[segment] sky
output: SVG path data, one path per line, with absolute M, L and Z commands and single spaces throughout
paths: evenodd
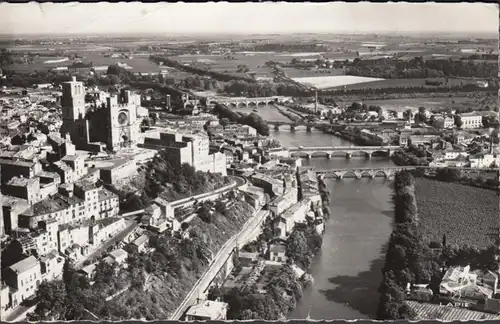
M 412 3 L 275 3 L 139 3 L 33 3 L 20 4 L 0 3 L 0 33 L 17 35 L 22 34 L 125 34 L 129 33 L 186 34 L 244 34 L 285 33 L 337 33 L 408 32 L 464 34 L 498 33 L 499 17 L 498 6 L 494 4 L 470 3 L 451 3 L 447 4 L 425 3 L 420 4 Z

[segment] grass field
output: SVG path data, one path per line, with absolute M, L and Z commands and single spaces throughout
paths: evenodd
M 485 247 L 494 242 L 494 234 L 498 235 L 500 209 L 498 193 L 494 191 L 453 183 L 444 182 L 422 178 L 416 178 L 416 195 L 419 219 L 420 225 L 425 236 L 434 241 L 441 242 L 444 234 L 450 244 L 466 244 L 478 247 Z

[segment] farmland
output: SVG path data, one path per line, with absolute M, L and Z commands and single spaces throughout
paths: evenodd
M 304 84 L 310 85 L 315 87 L 319 89 L 325 89 L 345 85 L 359 83 L 371 82 L 376 81 L 383 80 L 378 78 L 363 77 L 343 75 L 339 75 L 337 76 L 329 76 L 305 77 L 293 78 L 294 81 Z
M 485 247 L 493 242 L 493 234 L 498 235 L 500 209 L 498 193 L 492 190 L 483 189 L 454 183 L 437 181 L 424 178 L 417 178 L 415 187 L 419 219 L 423 234 L 432 241 L 440 242 L 444 234 L 450 244 L 466 244 L 480 248 Z
M 370 105 L 378 105 L 384 108 L 399 111 L 404 111 L 411 108 L 417 108 L 422 106 L 431 111 L 433 110 L 448 109 L 466 109 L 472 107 L 487 105 L 494 106 L 496 99 L 494 96 L 489 100 L 485 97 L 482 102 L 480 99 L 463 96 L 454 96 L 452 97 L 446 96 L 440 97 L 426 97 L 412 98 L 396 99 L 374 100 L 363 100 L 363 103 Z
M 443 305 L 434 304 L 417 302 L 418 301 L 406 301 L 405 303 L 413 310 L 416 312 L 417 318 L 414 320 L 432 320 L 449 321 L 488 320 L 493 320 L 498 319 L 498 315 L 485 313 L 461 308 L 454 307 L 450 307 Z
M 290 78 L 310 77 L 333 76 L 344 75 L 344 70 L 342 69 L 311 69 L 311 70 L 291 68 L 287 67 L 288 68 L 282 68 L 283 72 Z
M 371 82 L 367 82 L 354 84 L 345 85 L 345 89 L 349 90 L 354 89 L 365 89 L 370 88 L 379 89 L 401 87 L 427 87 L 431 88 L 435 86 L 425 84 L 426 80 L 432 80 L 430 79 L 423 79 L 393 79 L 379 80 Z M 464 79 L 454 78 L 449 78 L 447 86 L 460 86 L 462 83 L 465 84 L 471 82 Z M 433 78 L 432 81 L 436 81 L 445 82 L 445 78 Z M 335 87 L 332 87 L 332 90 L 339 89 L 344 89 L 344 86 L 339 86 Z

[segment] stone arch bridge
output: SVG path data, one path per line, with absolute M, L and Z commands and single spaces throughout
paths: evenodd
M 225 105 L 229 107 L 233 106 L 234 107 L 254 107 L 278 103 L 289 103 L 293 102 L 291 97 L 277 96 L 271 96 L 269 97 L 262 97 L 248 98 L 244 97 L 230 98 L 216 98 L 208 100 L 211 103 L 217 103 Z
M 360 179 L 365 177 L 368 178 L 372 178 L 383 177 L 389 179 L 393 179 L 397 172 L 403 170 L 421 170 L 425 172 L 431 172 L 444 168 L 421 166 L 393 166 L 395 167 L 351 168 L 335 168 L 323 170 L 314 170 L 320 178 L 331 178 L 342 179 L 345 177 Z M 454 167 L 449 167 L 446 169 L 458 169 L 465 174 L 473 174 L 478 175 L 484 172 L 494 172 L 500 181 L 500 169 L 486 169 Z
M 347 158 L 350 158 L 355 155 L 361 156 L 365 156 L 370 159 L 374 153 L 380 153 L 388 156 L 392 156 L 395 150 L 399 148 L 399 146 L 379 146 L 381 147 L 373 146 L 338 146 L 334 147 L 292 147 L 288 148 L 291 157 L 304 157 L 311 158 L 315 156 L 326 156 L 328 159 L 335 155 L 343 155 Z

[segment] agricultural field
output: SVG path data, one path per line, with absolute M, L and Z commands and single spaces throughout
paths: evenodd
M 498 320 L 499 316 L 494 314 L 486 313 L 455 307 L 451 307 L 443 305 L 427 303 L 423 303 L 415 301 L 404 301 L 416 314 L 415 320 L 423 321 L 428 320 L 453 321 L 463 321 L 494 320 Z
M 336 76 L 325 76 L 307 77 L 303 77 L 293 78 L 294 81 L 307 85 L 313 86 L 319 89 L 324 89 L 346 85 L 353 84 L 369 82 L 384 80 L 379 78 L 364 77 L 344 75 L 338 75 Z
M 275 55 L 267 52 L 258 52 L 254 53 L 248 52 L 243 53 L 230 53 L 230 59 L 226 58 L 229 55 L 191 55 L 189 54 L 169 57 L 172 59 L 183 63 L 203 65 L 213 71 L 224 73 L 232 73 L 238 75 L 245 76 L 245 73 L 237 72 L 240 65 L 244 65 L 249 69 L 249 73 L 254 72 L 257 77 L 272 78 L 273 76 L 271 72 L 265 63 L 274 59 L 275 59 Z
M 391 79 L 379 80 L 371 82 L 367 82 L 354 84 L 345 85 L 345 89 L 349 90 L 356 89 L 370 89 L 368 88 L 377 89 L 391 88 L 402 87 L 425 87 L 432 88 L 436 86 L 427 85 L 425 84 L 426 80 L 439 81 L 443 82 L 446 80 L 443 78 L 436 78 L 434 79 Z M 458 86 L 462 84 L 466 84 L 471 81 L 468 81 L 463 79 L 453 78 L 448 78 L 448 86 Z M 339 86 L 335 87 L 332 87 L 331 90 L 340 89 L 344 89 L 344 86 Z
M 159 73 L 163 68 L 154 63 L 149 60 L 149 56 L 145 55 L 140 55 L 134 56 L 131 59 L 104 57 L 104 54 L 96 52 L 79 52 L 78 54 L 83 58 L 79 59 L 84 63 L 88 63 L 92 62 L 93 67 L 107 66 L 119 63 L 125 64 L 132 68 L 128 69 L 132 72 L 151 73 Z M 70 66 L 74 62 L 64 57 L 44 56 L 39 56 L 34 59 L 34 63 L 30 64 L 14 64 L 5 66 L 5 70 L 11 70 L 23 72 L 31 72 L 37 70 L 39 71 L 48 70 L 58 67 Z
M 480 248 L 485 247 L 492 243 L 498 235 L 500 210 L 498 193 L 494 191 L 465 185 L 422 178 L 416 178 L 415 191 L 420 225 L 424 235 L 432 241 L 441 242 L 444 234 L 450 244 L 466 244 Z
M 453 109 L 461 109 L 480 106 L 480 105 L 475 98 L 471 98 L 464 96 L 454 96 L 452 97 L 427 97 L 413 98 L 397 99 L 375 100 L 367 100 L 362 102 L 368 105 L 378 105 L 384 108 L 397 111 L 404 111 L 413 108 L 424 107 L 430 111 L 448 108 Z M 491 107 L 495 104 L 492 100 L 490 107 Z
M 281 68 L 286 75 L 290 78 L 310 77 L 333 76 L 344 75 L 344 70 L 342 69 L 313 69 L 309 70 L 292 68 Z

